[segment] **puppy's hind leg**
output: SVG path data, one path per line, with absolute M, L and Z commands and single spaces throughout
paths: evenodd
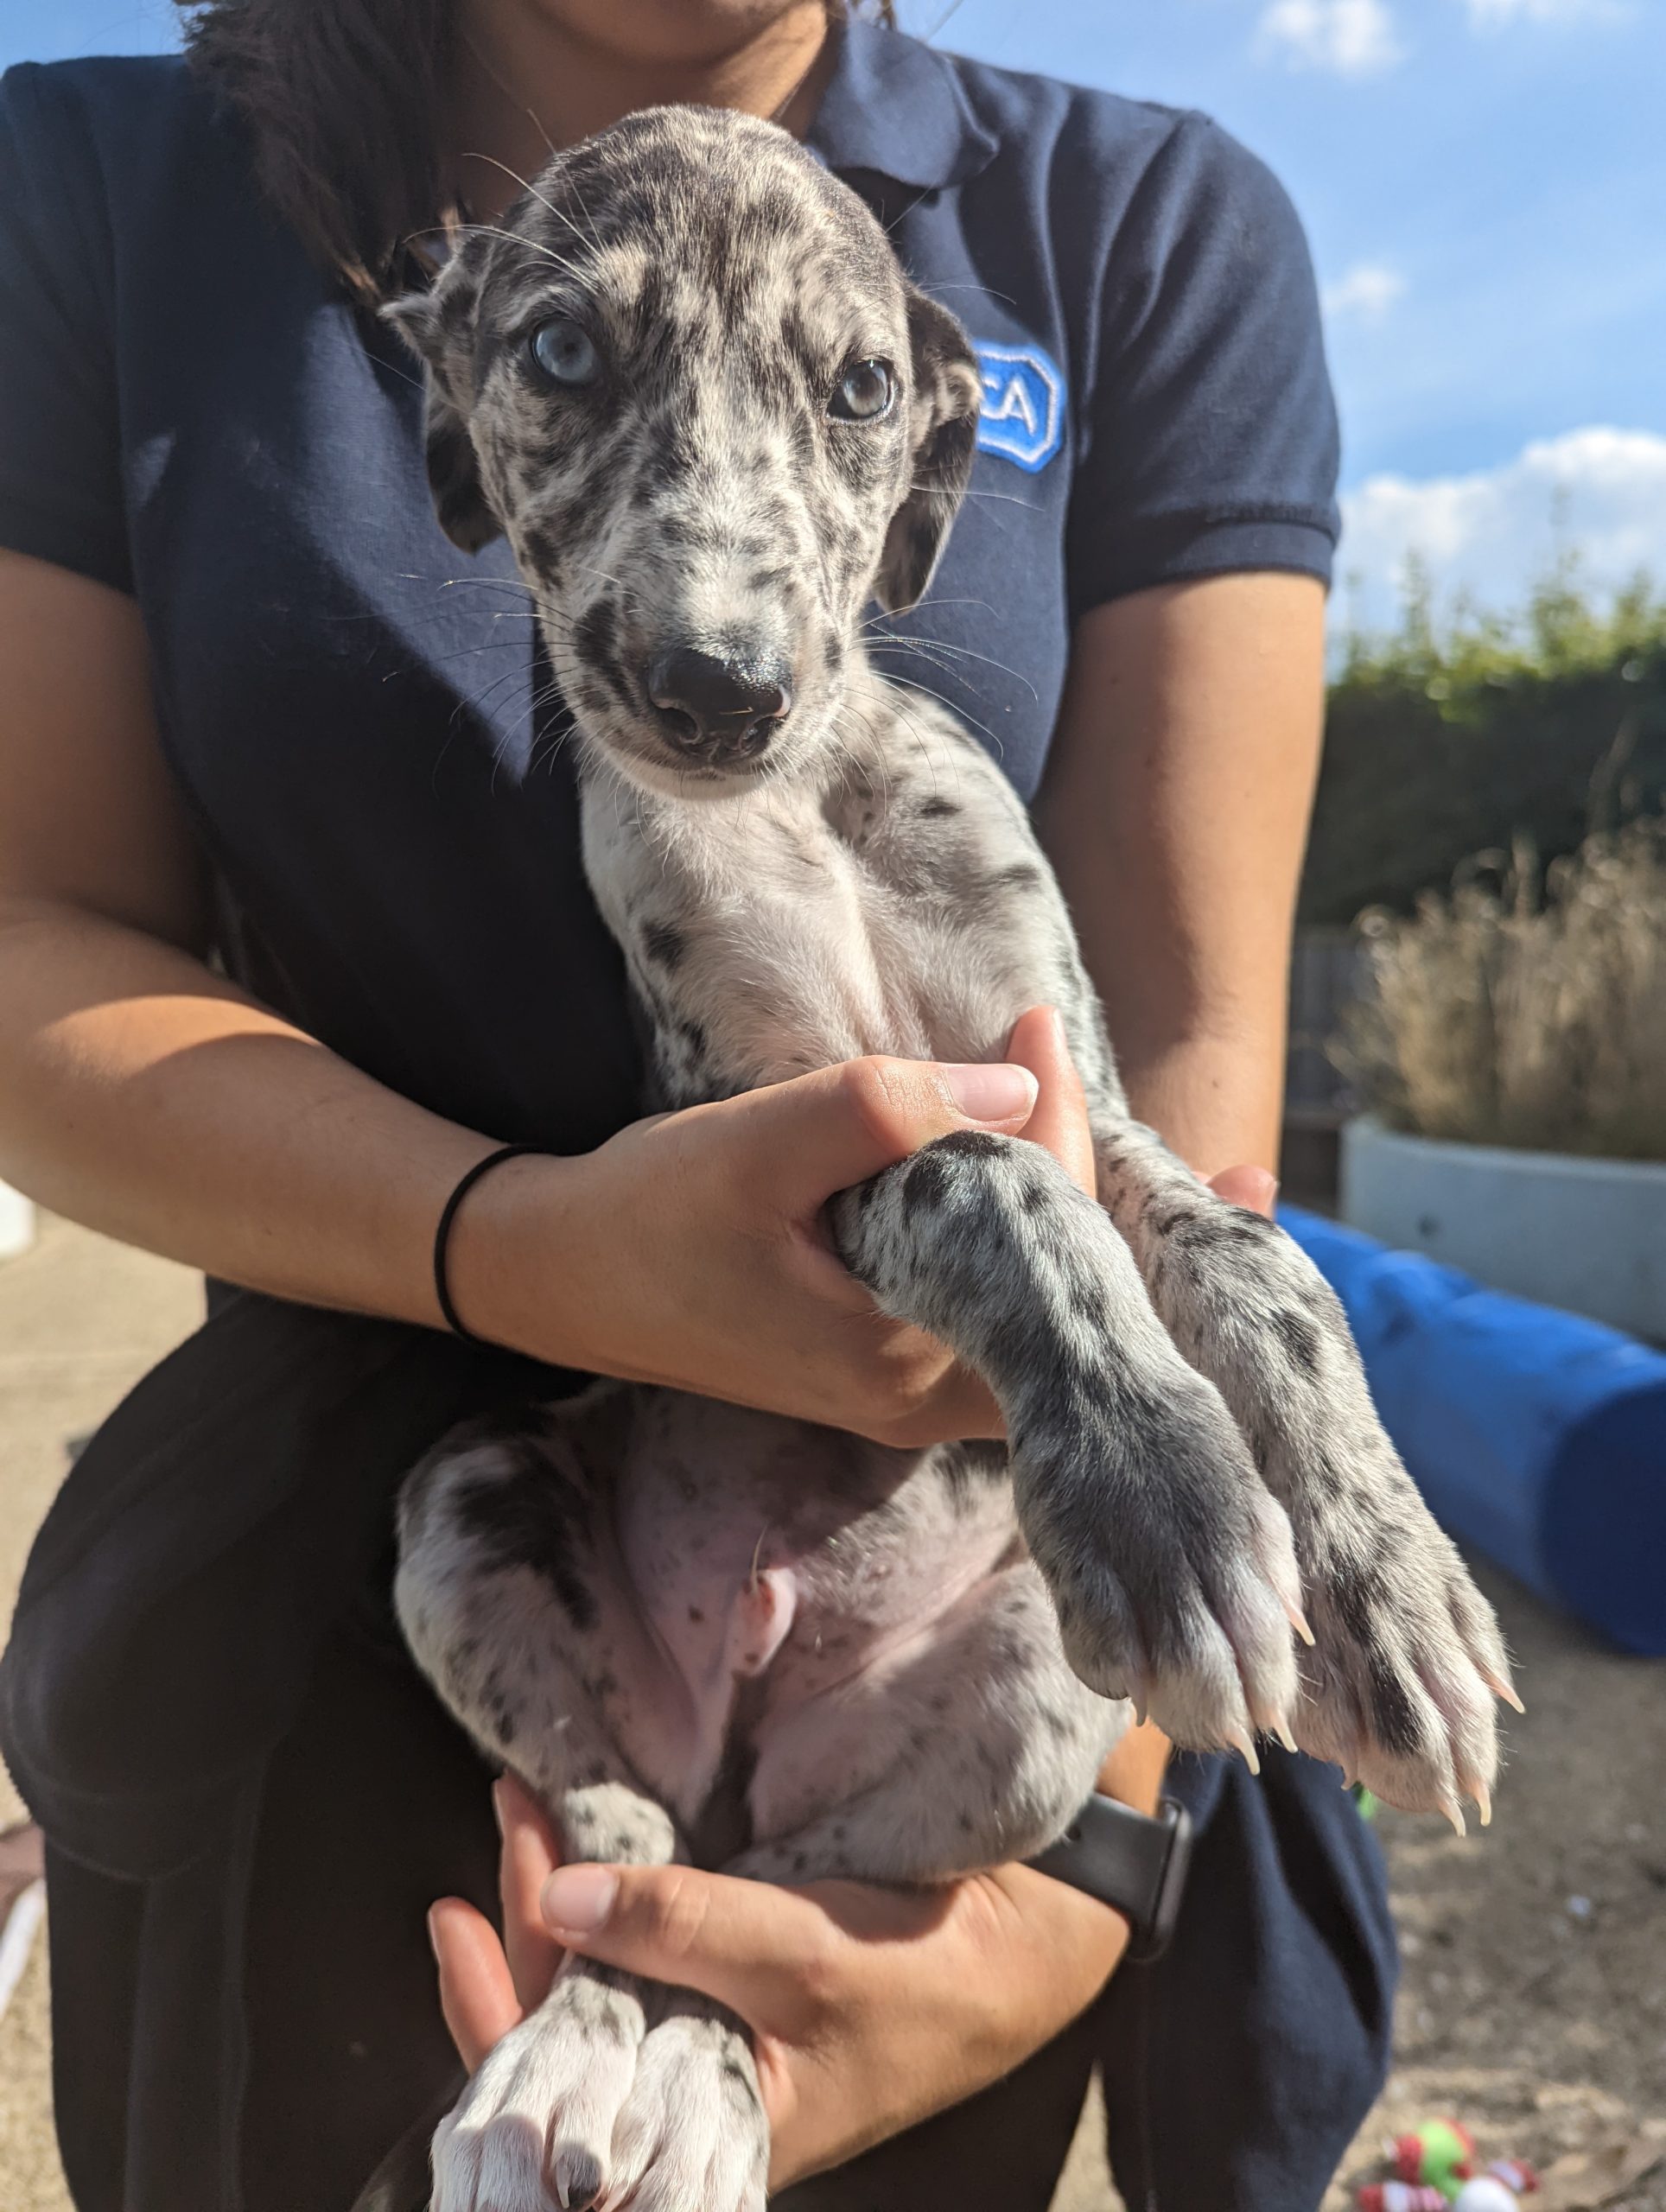
M 397 1605 L 412 1652 L 457 1718 L 482 1745 L 525 1778 L 557 1823 L 569 1858 L 658 1865 L 683 1855 L 672 1816 L 647 1792 L 622 1755 L 607 1719 L 608 1684 L 624 1672 L 633 1623 L 610 1589 L 590 1522 L 595 1502 L 576 1454 L 571 1420 L 530 1414 L 521 1424 L 481 1424 L 451 1439 L 409 1478 L 401 1501 Z M 634 2081 L 640 2047 L 662 1993 L 631 1975 L 569 1956 L 544 2002 L 489 2054 L 435 2138 L 433 2212 L 547 2212 L 552 2199 L 568 2212 L 586 2212 L 608 2188 L 615 2124 Z
M 973 1589 L 912 1649 L 868 1676 L 778 1712 L 762 1724 L 747 1803 L 761 1838 L 728 1864 L 727 1872 L 785 1885 L 833 1876 L 901 1883 L 934 1882 L 1040 1851 L 1058 1838 L 1088 1796 L 1105 1752 L 1132 1719 L 1129 1707 L 1096 1697 L 1066 1665 L 1051 1602 L 1033 1564 L 1021 1560 Z M 767 2139 L 746 2031 L 715 2005 L 681 1993 L 648 2036 L 616 2136 L 615 2183 L 632 2212 L 755 2212 L 767 2168 Z

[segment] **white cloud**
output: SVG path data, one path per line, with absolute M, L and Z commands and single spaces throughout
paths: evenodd
M 1328 70 L 1343 76 L 1361 77 L 1383 71 L 1400 60 L 1402 53 L 1386 0 L 1272 0 L 1261 17 L 1260 34 L 1263 45 L 1281 50 L 1293 63 Z
M 1339 278 L 1324 288 L 1322 298 L 1326 315 L 1333 320 L 1352 319 L 1368 325 L 1380 324 L 1407 289 L 1407 280 L 1401 271 L 1385 264 L 1367 262 L 1356 264 Z
M 1370 627 L 1388 626 L 1396 617 L 1407 556 L 1416 555 L 1427 564 L 1440 602 L 1461 593 L 1480 606 L 1504 614 L 1517 611 L 1564 547 L 1577 552 L 1582 575 L 1599 594 L 1622 586 L 1642 567 L 1666 583 L 1666 435 L 1591 426 L 1528 445 L 1517 457 L 1490 471 L 1419 480 L 1389 474 L 1371 478 L 1345 499 L 1338 613 L 1344 622 Z

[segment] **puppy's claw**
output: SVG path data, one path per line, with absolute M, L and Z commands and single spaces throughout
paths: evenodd
M 1286 1599 L 1284 1603 L 1287 1614 L 1297 1635 L 1308 1648 L 1314 1648 L 1316 1642 L 1315 1636 L 1300 1605 Z
M 605 2179 L 600 2162 L 591 2152 L 577 2146 L 568 2146 L 558 2151 L 553 2163 L 554 2188 L 563 2212 L 587 2212 L 601 2193 Z
M 1236 1726 L 1230 1726 L 1224 1732 L 1224 1740 L 1241 1754 L 1252 1776 L 1260 1777 L 1260 1764 L 1253 1739 L 1246 1731 Z
M 1476 1782 L 1472 1788 L 1472 1794 L 1478 1809 L 1480 1825 L 1484 1828 L 1491 1825 L 1492 1811 L 1490 1790 L 1485 1782 Z
M 1293 1754 L 1298 1753 L 1299 1747 L 1293 1735 L 1288 1718 L 1281 1713 L 1274 1717 L 1269 1725 L 1269 1731 L 1285 1750 Z
M 1467 1834 L 1466 1826 L 1461 1808 L 1455 1800 L 1447 1800 L 1440 1808 L 1453 1827 L 1459 1839 L 1466 1839 Z
M 1483 1670 L 1483 1678 L 1491 1690 L 1519 1714 L 1525 1714 L 1525 1707 L 1510 1681 L 1487 1670 Z

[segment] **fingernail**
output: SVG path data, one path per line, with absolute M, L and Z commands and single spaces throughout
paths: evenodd
M 438 1940 L 436 1910 L 431 1908 L 426 1916 L 425 1921 L 429 1941 L 437 1965 L 440 1961 L 440 1948 Z
M 555 1936 L 586 1936 L 597 1932 L 607 1921 L 618 1893 L 619 1878 L 611 1868 L 593 1865 L 575 1865 L 558 1869 L 547 1878 L 541 1895 L 542 1913 L 547 1926 Z
M 504 1781 L 500 1778 L 492 1785 L 491 1799 L 493 1814 L 500 1840 L 506 1840 L 506 1818 L 503 1795 Z
M 1029 1070 L 1010 1064 L 946 1065 L 941 1071 L 957 1108 L 970 1119 L 993 1122 L 1029 1117 L 1040 1093 L 1037 1079 Z

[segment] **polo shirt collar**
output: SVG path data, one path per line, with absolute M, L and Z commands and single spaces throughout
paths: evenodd
M 833 170 L 869 169 L 906 185 L 931 189 L 959 184 L 985 168 L 997 150 L 997 141 L 972 112 L 957 72 L 944 55 L 923 41 L 854 16 L 838 29 L 839 53 L 805 143 Z

